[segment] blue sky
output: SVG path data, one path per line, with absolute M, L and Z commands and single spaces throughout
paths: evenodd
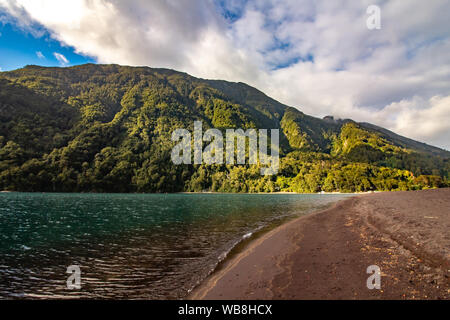
M 448 0 L 413 0 L 403 1 L 363 0 L 359 1 L 333 0 L 118 0 L 0 0 L 0 69 L 11 70 L 29 64 L 48 66 L 68 66 L 90 62 L 170 68 L 204 78 L 244 82 L 256 87 L 277 100 L 313 116 L 322 117 L 328 115 L 376 124 L 408 137 L 450 150 L 450 9 Z M 381 28 L 374 30 L 367 27 L 368 6 L 379 5 Z M 41 52 L 43 57 L 39 58 L 36 52 Z
M 42 27 L 36 32 L 32 33 L 22 29 L 10 23 L 0 23 L 0 67 L 2 71 L 14 70 L 30 64 L 46 66 L 71 66 L 85 63 L 96 62 L 93 58 L 75 53 L 75 48 L 63 45 L 58 41 L 51 38 L 49 32 Z M 68 60 L 68 64 L 55 58 L 55 52 L 62 55 Z M 41 54 L 39 58 L 38 53 Z
M 21 68 L 27 65 L 54 66 L 70 66 L 88 63 L 96 63 L 98 60 L 90 56 L 77 53 L 75 48 L 52 38 L 50 31 L 35 21 L 32 28 L 24 28 L 18 25 L 15 17 L 2 10 L 0 6 L 0 18 L 3 17 L 6 19 L 0 19 L 0 71 L 9 71 Z M 219 13 L 229 22 L 233 22 L 237 20 L 242 16 L 244 6 L 247 0 L 232 1 L 222 0 L 214 0 Z M 302 57 L 293 57 L 282 63 L 271 65 L 273 69 L 288 66 L 300 60 Z M 55 53 L 64 57 L 69 62 L 56 58 Z M 283 49 L 287 44 L 280 44 L 278 48 Z

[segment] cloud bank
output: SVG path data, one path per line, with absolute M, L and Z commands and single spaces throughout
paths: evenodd
M 447 0 L 422 1 L 418 0 L 403 1 L 247 0 L 135 0 L 131 1 L 109 0 L 0 0 L 0 6 L 25 29 L 32 30 L 36 23 L 46 28 L 54 38 L 84 54 L 98 58 L 98 62 L 171 68 L 187 72 L 195 76 L 245 82 L 256 87 L 278 100 L 309 114 L 321 117 L 327 115 L 369 122 L 388 128 L 400 134 L 448 149 L 450 145 L 450 5 Z M 368 5 L 377 4 L 381 9 L 381 30 L 369 30 L 366 25 Z

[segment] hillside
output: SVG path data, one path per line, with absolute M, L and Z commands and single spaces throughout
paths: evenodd
M 30 66 L 14 71 L 0 73 L 0 190 L 23 191 L 92 192 L 173 192 L 186 191 L 261 192 L 289 191 L 302 192 L 336 191 L 347 192 L 377 190 L 407 190 L 449 186 L 450 152 L 406 138 L 374 125 L 347 120 L 319 119 L 306 115 L 294 108 L 285 106 L 246 84 L 195 78 L 187 74 L 165 69 L 88 64 L 69 68 L 50 68 Z M 204 127 L 225 128 L 251 128 L 280 129 L 281 155 L 280 170 L 277 176 L 261 176 L 256 165 L 229 166 L 225 165 L 173 165 L 170 158 L 172 146 L 171 133 L 176 128 L 192 129 L 194 120 L 203 120 Z

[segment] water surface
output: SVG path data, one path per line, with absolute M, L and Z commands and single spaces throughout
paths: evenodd
M 0 198 L 0 298 L 56 298 L 173 299 L 185 297 L 191 289 L 207 276 L 237 243 L 259 229 L 277 225 L 287 218 L 299 216 L 328 206 L 348 195 L 247 194 L 172 194 L 162 195 L 114 194 L 53 194 L 31 193 L 1 193 Z M 66 281 L 69 275 L 66 271 L 69 265 L 79 265 L 81 270 L 81 290 L 67 290 Z

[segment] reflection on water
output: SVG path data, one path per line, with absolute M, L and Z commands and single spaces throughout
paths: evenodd
M 0 298 L 62 298 L 169 299 L 182 298 L 214 269 L 220 259 L 239 241 L 250 233 L 263 227 L 273 225 L 288 217 L 302 215 L 326 206 L 345 197 L 341 195 L 246 195 L 212 194 L 131 195 L 119 194 L 56 194 L 6 193 L 0 195 Z M 66 286 L 66 268 L 71 265 L 80 265 L 81 273 L 81 290 L 68 290 Z

